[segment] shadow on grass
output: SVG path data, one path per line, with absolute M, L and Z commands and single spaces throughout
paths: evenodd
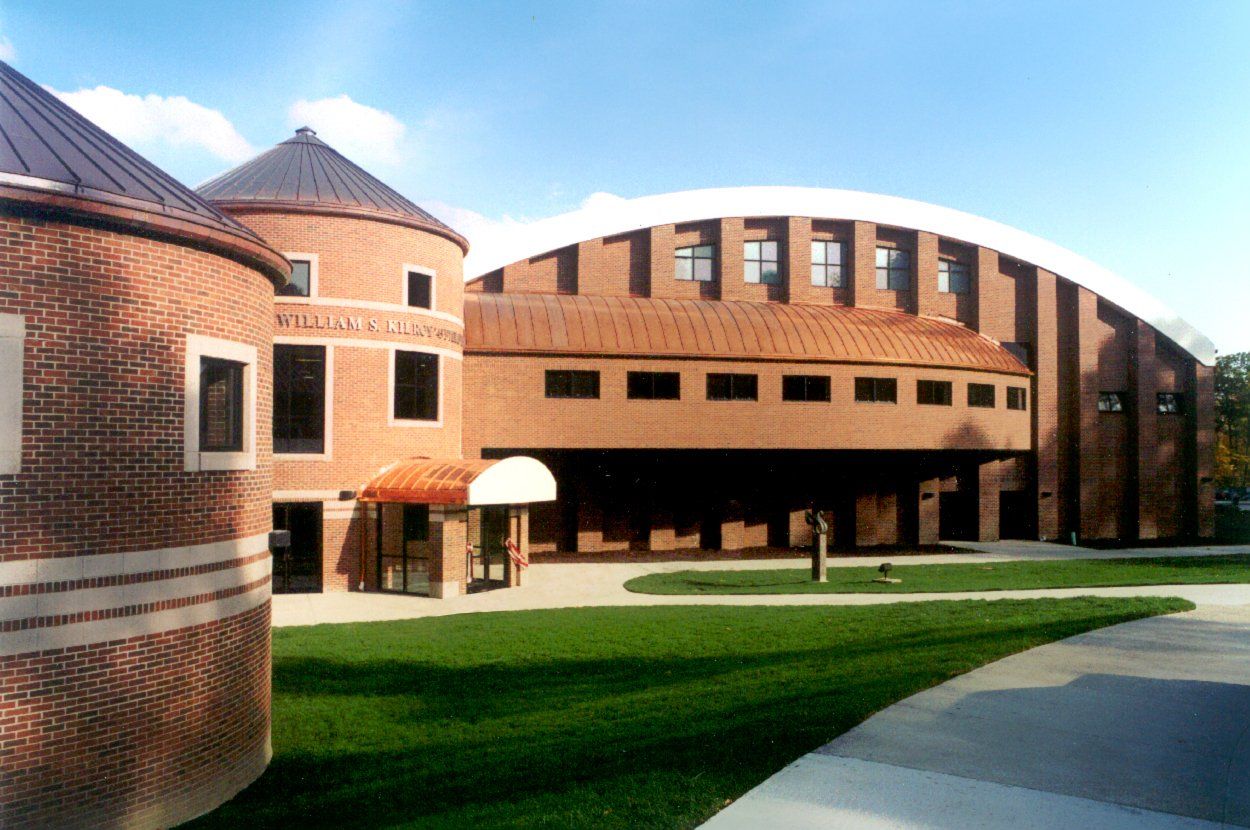
M 1105 625 L 1189 606 L 1173 599 L 1067 600 L 908 604 L 884 609 L 832 608 L 646 608 L 527 612 L 285 631 L 274 639 L 274 761 L 266 775 L 230 804 L 196 823 L 196 827 L 378 826 L 465 827 L 691 827 L 797 756 L 828 741 L 890 703 L 1008 653 Z

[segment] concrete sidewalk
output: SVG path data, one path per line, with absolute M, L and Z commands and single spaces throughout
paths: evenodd
M 1095 631 L 1000 660 L 897 703 L 765 781 L 704 825 L 709 830 L 743 830 L 759 828 L 855 828 L 1069 830 L 1076 828 L 1176 828 L 1250 827 L 1250 608 L 1205 607 L 1191 613 L 1146 619 Z
M 669 596 L 631 593 L 622 586 L 628 580 L 648 573 L 690 570 L 806 568 L 810 560 L 797 558 L 760 560 L 683 561 L 640 563 L 586 563 L 536 564 L 524 572 L 522 587 L 439 600 L 407 595 L 350 592 L 274 595 L 273 600 L 273 625 L 280 626 L 419 618 L 463 613 L 593 606 L 695 605 L 862 605 L 931 600 L 1032 598 L 1092 595 L 1109 596 L 1165 595 L 1182 597 L 1199 604 L 1250 605 L 1250 584 L 1123 587 L 997 591 L 964 593 L 759 595 Z M 951 553 L 900 557 L 881 554 L 830 559 L 830 567 L 874 566 L 886 560 L 912 565 L 1137 556 L 1196 556 L 1250 552 L 1250 545 L 1214 547 L 1158 548 L 1127 551 L 1102 551 L 1036 542 L 1005 542 L 997 543 L 966 543 L 970 549 Z

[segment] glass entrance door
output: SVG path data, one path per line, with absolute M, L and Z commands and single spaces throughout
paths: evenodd
M 318 502 L 278 503 L 273 505 L 273 525 L 275 529 L 288 530 L 291 535 L 291 543 L 289 548 L 275 552 L 272 580 L 274 593 L 301 593 L 320 592 L 322 587 L 322 505 L 319 501 Z
M 508 509 L 506 505 L 480 507 L 480 533 L 479 544 L 474 547 L 470 590 L 483 590 L 508 585 L 511 564 L 503 543 L 508 535 Z
M 380 590 L 429 596 L 429 508 L 425 505 L 408 504 L 402 505 L 386 504 L 375 507 L 378 511 L 373 532 L 376 538 L 377 550 L 378 583 Z

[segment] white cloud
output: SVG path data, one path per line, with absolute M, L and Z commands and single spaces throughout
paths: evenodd
M 423 206 L 442 221 L 464 236 L 470 242 L 470 251 L 465 263 L 466 276 L 475 276 L 483 263 L 496 262 L 500 256 L 507 257 L 509 252 L 525 248 L 531 225 L 541 219 L 517 218 L 505 214 L 502 218 L 493 218 L 472 210 L 434 201 L 424 201 Z M 626 200 L 622 197 L 608 192 L 595 192 L 584 199 L 579 206 L 580 210 L 609 210 Z
M 100 127 L 124 143 L 139 149 L 163 145 L 180 149 L 196 149 L 206 151 L 216 158 L 232 163 L 239 163 L 255 155 L 255 151 L 222 113 L 191 101 L 183 96 L 164 97 L 153 94 L 144 96 L 129 94 L 107 86 L 98 86 L 93 89 L 84 89 L 74 92 L 62 92 L 46 87 L 51 92 Z
M 405 125 L 392 114 L 354 101 L 346 93 L 338 96 L 311 101 L 302 99 L 292 104 L 288 112 L 288 125 L 292 130 L 304 126 L 311 126 L 320 137 L 349 159 L 367 168 L 372 164 L 395 165 L 403 160 L 403 141 L 407 131 Z
M 7 37 L 0 35 L 0 60 L 11 62 L 15 60 L 16 56 L 16 52 L 11 42 Z

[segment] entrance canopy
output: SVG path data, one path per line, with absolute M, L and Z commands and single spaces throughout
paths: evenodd
M 496 505 L 551 501 L 557 497 L 554 477 L 544 464 L 530 457 L 515 456 L 500 460 L 462 460 L 411 458 L 398 461 L 383 470 L 361 488 L 359 499 L 363 502 L 449 505 Z

